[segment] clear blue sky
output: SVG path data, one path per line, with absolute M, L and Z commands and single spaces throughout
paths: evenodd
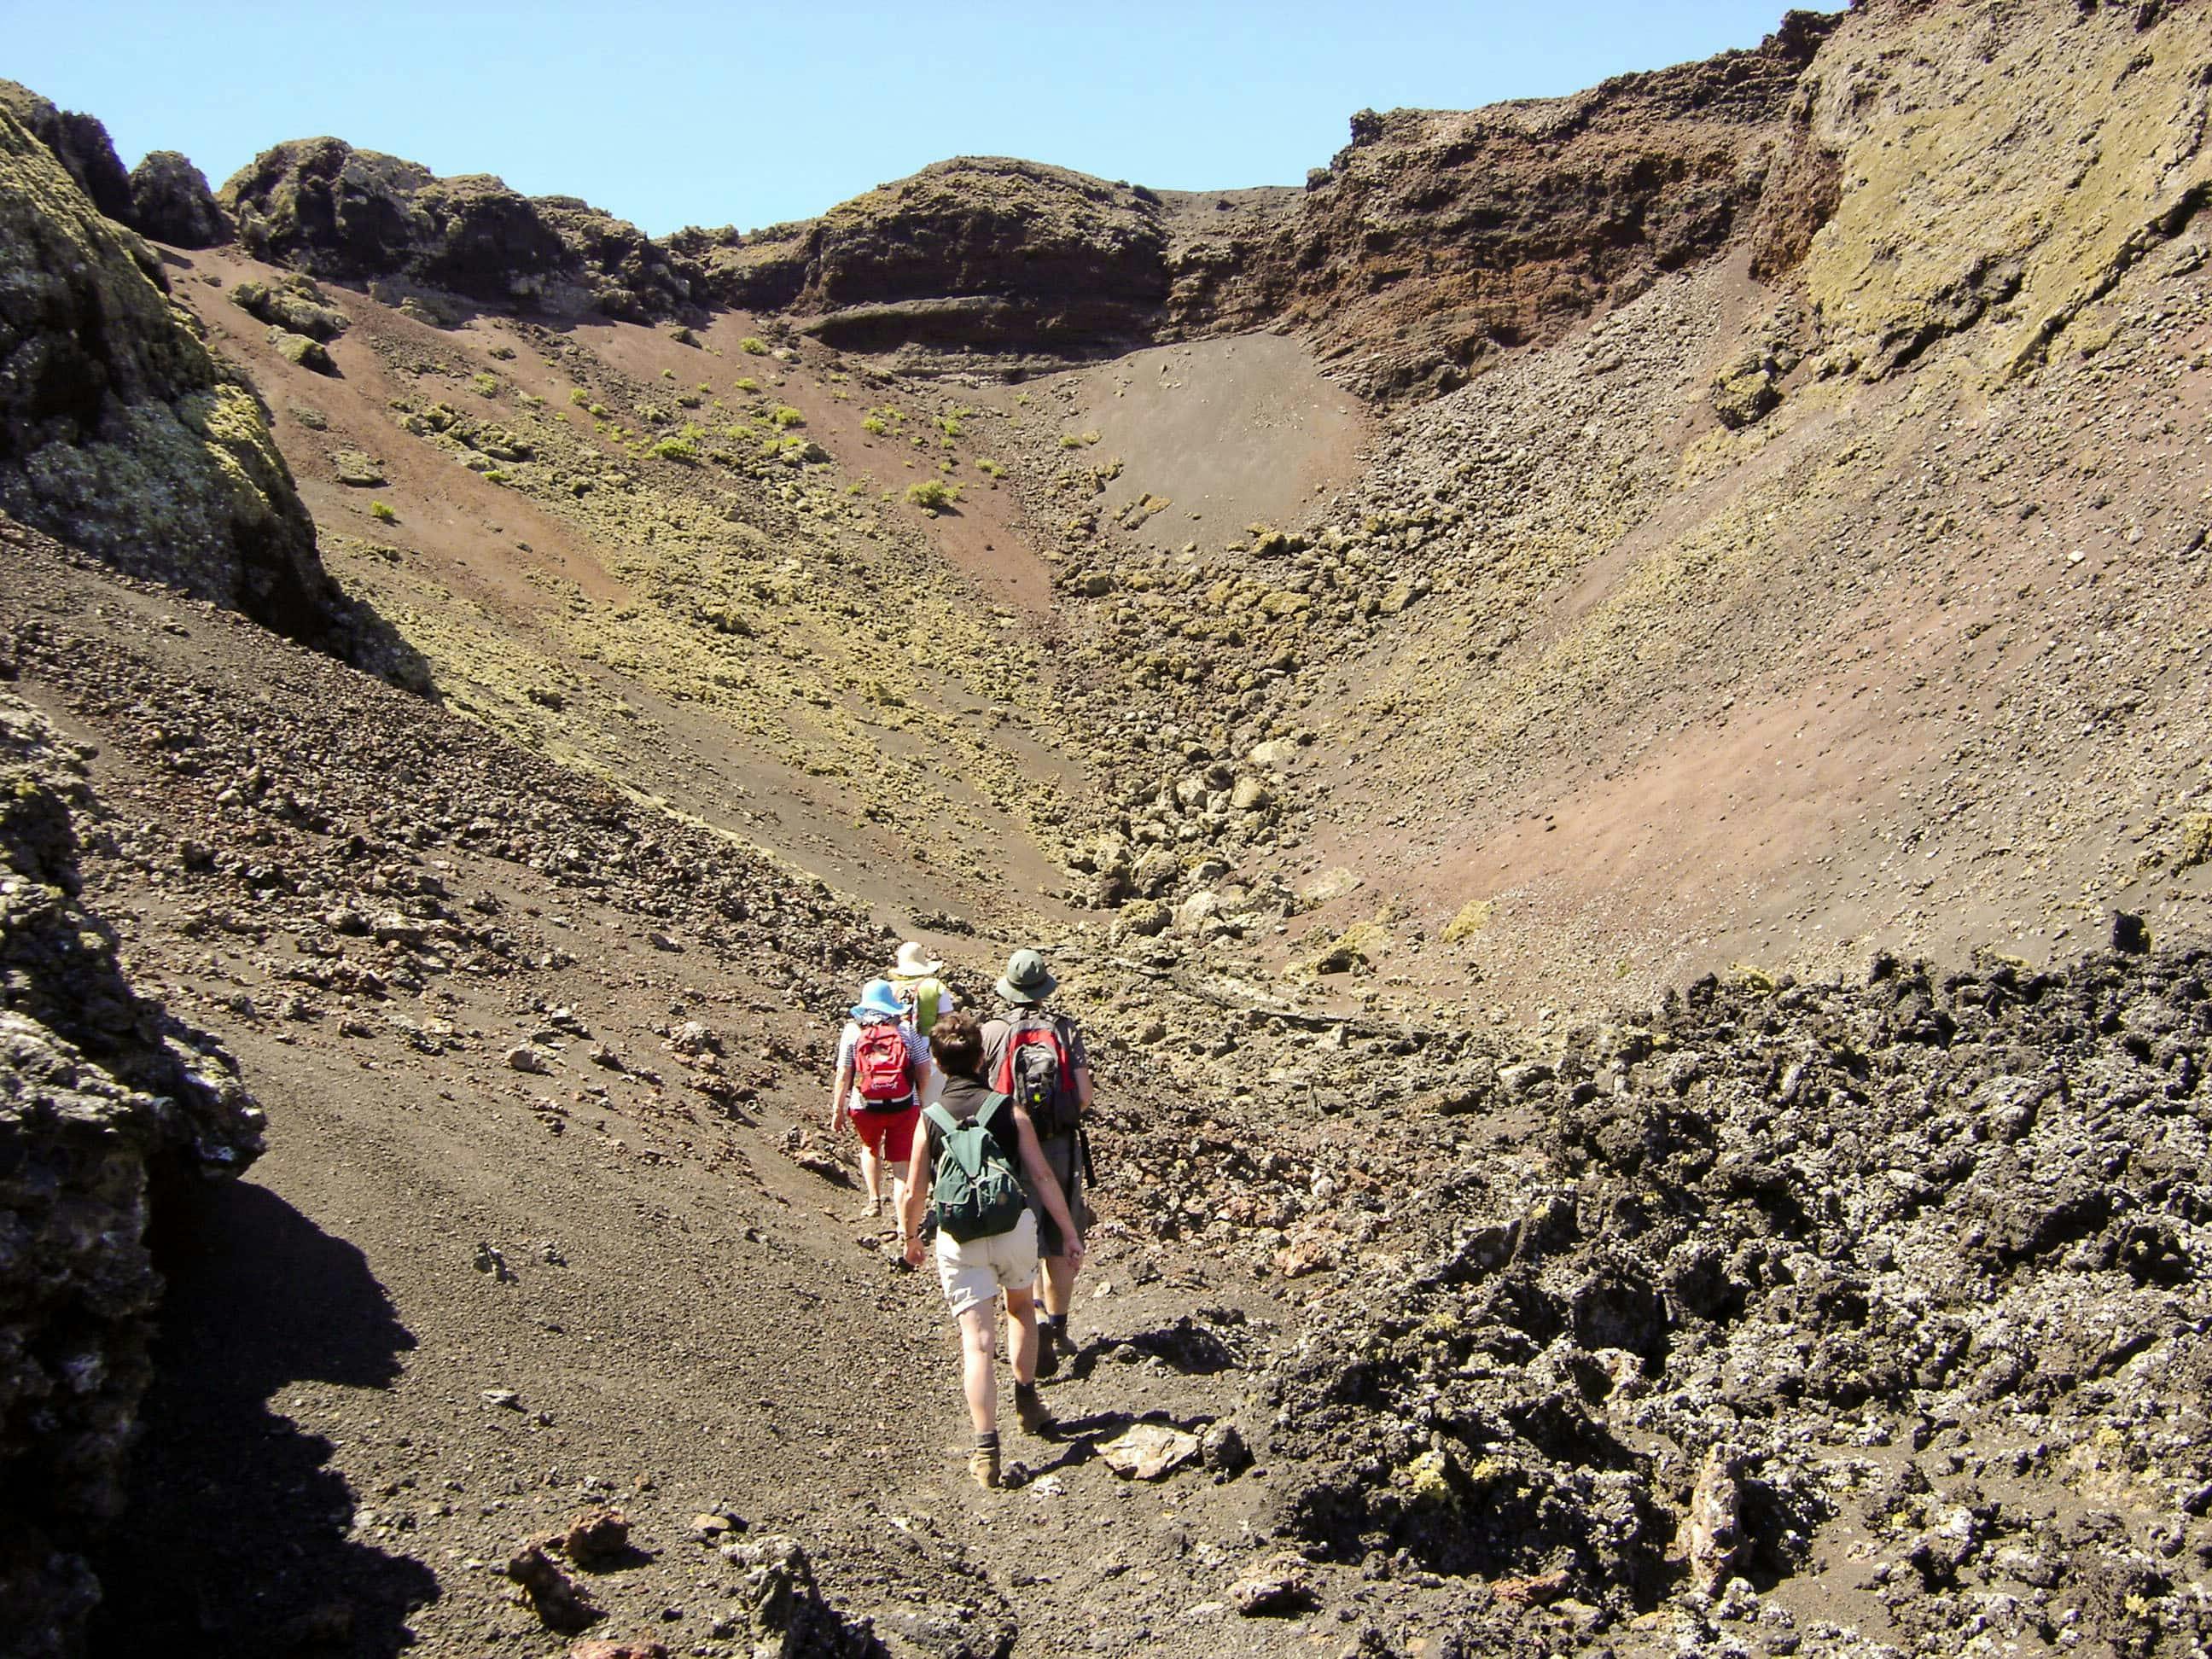
M 367 3 L 341 7 L 0 0 L 0 73 L 105 121 L 127 167 L 152 148 L 183 150 L 217 184 L 276 141 L 326 133 L 422 162 L 439 173 L 496 173 L 522 191 L 579 195 L 659 234 L 688 223 L 748 227 L 805 216 L 951 154 L 1010 154 L 1158 187 L 1197 189 L 1297 183 L 1346 142 L 1348 115 L 1364 106 L 1470 107 L 1502 99 L 1565 94 L 1610 76 L 1754 45 L 1778 23 L 1787 0 L 1562 0 L 1552 4 L 1410 2 L 973 6 L 808 3 L 611 9 L 568 4 Z

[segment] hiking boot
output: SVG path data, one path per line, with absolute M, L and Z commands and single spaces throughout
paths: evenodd
M 1037 1347 L 1036 1376 L 1041 1380 L 1056 1376 L 1060 1368 L 1061 1358 L 1059 1348 L 1066 1341 L 1064 1330 L 1058 1332 L 1047 1322 L 1040 1320 L 1037 1326 Z
M 1026 1384 L 1017 1382 L 1014 1390 L 1014 1403 L 1017 1418 L 1026 1433 L 1040 1437 L 1045 1437 L 1054 1426 L 1052 1413 L 1042 1401 L 1034 1382 Z
M 978 1446 L 973 1449 L 969 1459 L 969 1468 L 971 1474 L 980 1486 L 988 1490 L 998 1490 L 1001 1486 L 1000 1450 L 997 1445 Z

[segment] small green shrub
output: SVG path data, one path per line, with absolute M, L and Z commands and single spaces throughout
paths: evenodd
M 652 445 L 649 453 L 659 459 L 685 463 L 694 463 L 698 459 L 700 452 L 695 443 L 679 436 L 668 436 L 661 439 Z
M 479 395 L 489 398 L 495 397 L 501 389 L 501 383 L 496 376 L 488 372 L 479 372 L 471 376 L 471 385 Z
M 734 383 L 734 389 L 744 392 L 753 393 L 760 391 L 760 382 L 750 376 L 738 378 Z
M 777 405 L 771 412 L 770 417 L 777 428 L 788 428 L 805 425 L 804 417 L 800 411 L 788 405 Z
M 533 410 L 541 409 L 544 406 L 545 399 L 536 394 L 526 392 L 518 393 L 518 401 L 524 406 Z
M 756 337 L 748 336 L 739 339 L 738 347 L 740 350 L 749 356 L 763 356 L 768 355 L 769 349 L 764 342 Z
M 939 417 L 937 423 L 947 441 L 956 440 L 963 434 L 963 430 L 957 415 Z
M 887 424 L 879 417 L 872 414 L 866 417 L 861 423 L 863 430 L 872 435 L 884 435 L 889 429 Z
M 386 524 L 397 523 L 398 519 L 397 512 L 387 504 L 380 501 L 372 501 L 368 509 L 371 517 L 378 522 Z
M 569 403 L 574 406 L 588 408 L 592 401 L 588 393 L 581 387 L 572 388 L 568 397 Z
M 674 372 L 671 369 L 664 368 L 661 372 L 661 378 L 672 381 L 677 378 Z
M 1083 441 L 1074 434 L 1062 434 L 1059 440 L 1059 447 L 1064 450 L 1073 450 L 1082 447 Z
M 909 485 L 905 491 L 907 501 L 933 513 L 951 505 L 958 499 L 958 488 L 938 479 L 931 479 Z
M 1004 476 L 1006 469 L 1002 465 L 988 458 L 977 458 L 975 464 L 979 471 L 994 479 Z

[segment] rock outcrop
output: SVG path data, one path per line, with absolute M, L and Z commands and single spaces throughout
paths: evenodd
M 231 240 L 230 222 L 216 203 L 204 174 L 181 153 L 165 150 L 149 153 L 130 175 L 131 209 L 128 222 L 145 236 L 175 246 L 195 249 L 213 246 Z
M 307 642 L 348 650 L 351 625 L 347 603 L 319 561 L 314 531 L 254 392 L 204 344 L 189 314 L 168 299 L 159 263 L 143 244 L 111 222 L 24 125 L 0 110 L 0 508 L 131 574 L 168 582 Z
M 634 227 L 571 197 L 526 198 L 489 175 L 440 179 L 418 164 L 324 137 L 283 143 L 263 153 L 222 186 L 220 202 L 235 218 L 240 240 L 254 256 L 338 282 L 404 281 L 482 303 L 569 315 L 590 309 L 634 321 L 668 317 L 693 303 L 692 283 L 661 248 Z
M 116 153 L 104 124 L 89 114 L 60 110 L 52 100 L 15 82 L 0 80 L 0 110 L 10 115 L 56 158 L 100 214 L 127 223 L 132 213 L 133 194 L 131 180 Z
M 1777 155 L 1784 150 L 1799 81 L 1834 20 L 1795 12 L 1758 48 L 1651 73 L 1623 76 L 1569 98 L 1507 103 L 1468 112 L 1403 110 L 1354 116 L 1351 144 L 1311 179 L 1297 210 L 1267 236 L 1225 261 L 1202 243 L 1177 261 L 1177 325 L 1185 327 L 1295 325 L 1310 332 L 1326 354 L 1342 358 L 1356 386 L 1379 393 L 1457 385 L 1471 366 L 1507 347 L 1553 341 L 1590 312 L 1639 291 L 1653 276 L 1713 255 L 1752 225 Z
M 121 1504 L 121 1476 L 139 1399 L 150 1376 L 151 1316 L 161 1288 L 145 1244 L 151 1182 L 167 1169 L 234 1174 L 259 1152 L 261 1117 L 214 1041 L 182 1027 L 134 994 L 119 971 L 112 935 L 78 901 L 76 815 L 89 805 L 82 758 L 17 698 L 0 694 L 0 1586 L 9 1608 L 10 1652 L 40 1656 L 73 1653 L 99 1593 L 82 1551 Z
M 1169 291 L 1167 212 L 1153 192 L 1034 162 L 991 157 L 951 159 L 841 204 L 818 221 L 773 235 L 734 240 L 711 252 L 708 274 L 719 297 L 749 308 L 792 307 L 805 314 L 805 329 L 837 347 L 873 350 L 902 344 L 1078 357 L 1139 343 L 1152 334 Z

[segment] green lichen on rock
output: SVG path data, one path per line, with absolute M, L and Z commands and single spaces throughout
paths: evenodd
M 1473 900 L 1464 905 L 1443 930 L 1442 937 L 1446 944 L 1457 944 L 1474 937 L 1488 925 L 1493 912 L 1493 902 L 1489 900 Z
M 2175 144 L 2175 134 L 2202 131 L 2203 90 L 2212 49 L 2194 8 L 2047 8 L 2047 16 L 2002 25 L 1980 8 L 1930 7 L 1839 29 L 1812 94 L 1812 136 L 1840 158 L 1844 187 L 1832 219 L 1812 240 L 1802 273 L 1832 350 L 1848 353 L 1872 377 L 1987 316 L 1997 325 L 1984 360 L 1998 369 L 2031 362 L 2154 242 L 2174 233 L 2212 192 L 2212 147 Z
M 319 342 L 337 338 L 349 325 L 348 318 L 328 302 L 326 295 L 311 279 L 295 274 L 275 284 L 249 280 L 236 284 L 230 292 L 231 301 L 257 319 Z
M 151 251 L 98 211 L 44 146 L 11 116 L 0 110 L 0 508 L 131 574 L 173 584 L 306 641 L 329 644 L 348 607 L 317 557 L 313 529 L 257 398 L 204 344 L 188 314 L 169 299 Z
M 1372 969 L 1391 947 L 1392 940 L 1389 929 L 1376 921 L 1353 923 L 1304 965 L 1307 973 L 1316 975 Z
M 2184 819 L 2180 848 L 2176 862 L 2177 870 L 2186 870 L 2212 860 L 2212 811 L 2191 813 Z
M 320 374 L 335 374 L 337 368 L 322 343 L 307 336 L 291 332 L 280 327 L 272 327 L 269 331 L 270 343 L 285 361 Z

